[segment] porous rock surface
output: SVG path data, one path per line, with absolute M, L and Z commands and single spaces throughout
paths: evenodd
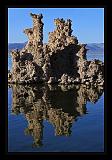
M 76 37 L 72 35 L 71 22 L 69 18 L 66 22 L 63 18 L 61 19 L 58 18 L 54 20 L 54 25 L 55 23 L 56 28 L 54 31 L 49 33 L 49 39 L 47 44 L 43 44 L 43 25 L 44 25 L 42 21 L 43 15 L 41 14 L 31 14 L 33 13 L 30 14 L 33 20 L 33 28 L 25 29 L 24 32 L 28 37 L 28 41 L 26 45 L 23 49 L 19 51 L 18 49 L 11 52 L 13 65 L 12 66 L 12 70 L 8 72 L 8 82 L 11 83 L 16 83 L 21 84 L 25 83 L 46 82 L 50 84 L 57 83 L 64 84 L 81 83 L 85 83 L 86 85 L 90 85 L 94 82 L 94 85 L 103 85 L 104 83 L 104 63 L 98 60 L 87 61 L 86 56 L 87 49 L 86 48 L 86 44 L 79 44 L 77 39 Z

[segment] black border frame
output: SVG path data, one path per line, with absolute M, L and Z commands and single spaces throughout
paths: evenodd
M 107 12 L 109 7 L 105 4 L 95 5 L 87 5 L 85 2 L 85 5 L 43 5 L 25 5 L 17 5 L 18 4 L 18 0 L 16 5 L 10 4 L 6 4 L 2 9 L 4 16 L 5 14 L 5 19 L 2 21 L 4 26 L 3 25 L 2 36 L 4 37 L 1 42 L 3 48 L 2 49 L 3 55 L 5 52 L 5 57 L 4 55 L 1 59 L 1 62 L 3 66 L 2 70 L 1 68 L 1 74 L 4 67 L 4 63 L 5 65 L 5 72 L 2 79 L 2 82 L 5 83 L 1 88 L 3 92 L 1 96 L 2 97 L 3 96 L 4 97 L 3 102 L 4 108 L 2 107 L 1 115 L 0 116 L 2 120 L 0 124 L 3 128 L 2 127 L 2 132 L 0 136 L 1 138 L 2 136 L 5 141 L 6 142 L 3 142 L 1 147 L 2 149 L 2 154 L 8 158 L 9 155 L 10 159 L 12 155 L 16 158 L 21 156 L 25 156 L 26 155 L 30 157 L 27 157 L 32 159 L 32 156 L 38 156 L 57 155 L 66 155 L 70 156 L 71 155 L 76 157 L 77 158 L 86 158 L 90 159 L 91 156 L 96 159 L 106 159 L 109 155 L 112 150 L 112 149 L 108 148 L 109 146 L 108 135 L 110 136 L 111 135 L 109 130 L 107 129 L 111 126 L 107 124 L 107 121 L 110 113 L 106 107 L 107 103 L 107 90 L 106 92 L 107 84 L 107 61 L 109 61 L 109 60 L 106 54 L 104 54 L 105 72 L 105 83 L 104 90 L 105 88 L 104 101 L 105 107 L 104 109 L 105 113 L 108 113 L 104 115 L 105 127 L 105 132 L 104 130 L 105 138 L 105 152 L 64 152 L 43 152 L 39 153 L 29 152 L 31 153 L 25 152 L 8 152 L 6 146 L 8 143 L 8 139 L 7 135 L 8 131 L 8 118 L 6 121 L 6 111 L 8 114 L 8 110 L 7 108 L 8 104 L 7 100 L 8 96 L 7 92 L 8 84 L 7 74 L 8 72 L 7 66 L 8 62 L 7 54 L 8 48 L 8 18 L 8 8 L 50 8 L 92 8 L 104 8 L 104 15 L 105 19 L 104 23 L 104 52 L 107 53 L 107 47 L 110 47 L 108 43 L 107 45 L 107 35 L 109 35 L 107 31 L 107 22 L 108 18 L 107 18 L 109 14 Z M 3 149 L 3 145 L 4 147 L 6 149 Z M 4 89 L 3 87 L 5 87 L 5 91 Z M 1 18 L 3 18 L 2 15 Z M 5 37 L 4 35 L 5 32 Z

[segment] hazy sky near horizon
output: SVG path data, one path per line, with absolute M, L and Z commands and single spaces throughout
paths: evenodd
M 52 32 L 54 29 L 55 28 L 54 23 L 54 19 L 59 18 L 67 19 L 71 19 L 72 21 L 72 31 L 73 29 L 72 35 L 76 36 L 78 39 L 80 43 L 103 43 L 104 41 L 104 9 L 102 8 L 9 8 L 8 11 L 8 43 L 22 43 L 27 41 L 28 40 L 26 35 L 23 32 L 24 29 L 33 27 L 32 26 L 32 19 L 29 14 L 32 13 L 38 14 L 42 13 L 43 14 L 44 32 L 43 30 L 44 38 L 44 39 L 45 44 L 48 40 L 48 32 Z

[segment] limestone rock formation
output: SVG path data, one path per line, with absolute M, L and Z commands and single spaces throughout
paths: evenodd
M 79 44 L 77 39 L 76 37 L 72 35 L 72 31 L 71 27 L 73 22 L 69 19 L 65 21 L 63 18 L 61 19 L 58 18 L 54 20 L 54 24 L 56 25 L 56 29 L 52 32 L 49 33 L 49 39 L 47 44 L 43 44 L 43 25 L 42 18 L 43 18 L 42 14 L 32 14 L 32 13 L 30 14 L 33 20 L 33 28 L 25 29 L 24 32 L 28 37 L 28 41 L 25 47 L 21 50 L 16 50 L 12 51 L 12 56 L 13 62 L 12 71 L 8 73 L 8 79 L 9 83 L 18 83 L 22 84 L 25 83 L 46 82 L 50 84 L 55 83 L 65 84 L 80 83 L 84 83 L 87 85 L 94 83 L 95 85 L 100 84 L 98 85 L 103 85 L 104 83 L 104 63 L 98 60 L 88 61 L 86 58 L 86 54 L 87 50 L 86 48 L 86 44 Z

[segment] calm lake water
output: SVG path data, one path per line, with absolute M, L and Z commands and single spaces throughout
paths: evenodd
M 92 87 L 88 89 L 82 85 L 60 86 L 45 86 L 40 85 L 32 86 L 13 85 L 8 87 L 8 151 L 11 152 L 104 152 L 104 97 L 103 88 L 99 87 L 96 88 Z M 11 66 L 10 56 L 8 60 L 9 70 Z M 100 54 L 99 58 L 101 60 L 103 60 L 103 54 Z M 92 55 L 88 58 L 93 59 Z

